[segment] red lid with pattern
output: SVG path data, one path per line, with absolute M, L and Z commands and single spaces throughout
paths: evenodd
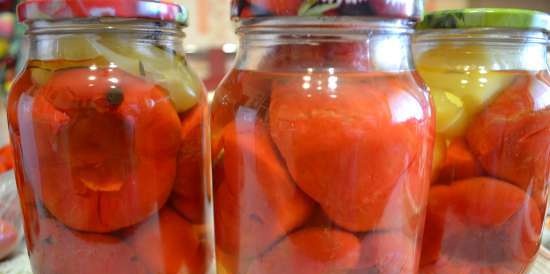
M 173 22 L 186 25 L 188 18 L 188 12 L 183 6 L 168 0 L 25 0 L 17 6 L 19 21 L 24 22 L 39 20 L 62 20 L 83 18 L 81 19 L 108 17 L 125 18 L 137 18 L 157 20 Z
M 329 16 L 370 16 L 386 18 L 398 18 L 415 20 L 419 20 L 422 14 L 423 8 L 423 0 L 232 0 L 232 18 L 239 19 L 262 17 L 291 16 L 308 16 L 312 17 Z

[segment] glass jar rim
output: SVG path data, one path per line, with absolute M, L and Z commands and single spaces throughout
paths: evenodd
M 28 23 L 27 34 L 39 35 L 42 34 L 73 34 L 95 32 L 101 31 L 106 32 L 131 33 L 145 32 L 150 33 L 161 33 L 178 37 L 185 37 L 184 26 L 177 23 L 162 21 L 160 25 L 158 20 L 144 19 L 135 18 L 131 19 L 106 17 L 104 18 L 75 19 L 55 20 L 57 21 L 46 20 L 37 20 Z
M 290 16 L 288 17 L 275 17 L 253 18 L 238 21 L 236 31 L 239 34 L 257 34 L 275 32 L 289 32 L 298 31 L 303 33 L 325 31 L 335 34 L 342 33 L 350 33 L 363 34 L 371 32 L 374 30 L 379 31 L 411 33 L 414 31 L 414 27 L 415 21 L 407 19 L 391 19 L 379 17 L 340 16 L 338 17 L 296 17 Z
M 415 30 L 415 43 L 450 42 L 476 42 L 499 43 L 530 43 L 545 44 L 550 43 L 548 33 L 542 30 L 534 29 L 519 29 L 492 27 L 481 27 L 477 28 L 434 29 Z

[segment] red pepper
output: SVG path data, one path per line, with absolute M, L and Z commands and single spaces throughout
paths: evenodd
M 128 237 L 130 245 L 135 249 L 137 254 L 151 273 L 163 273 L 167 274 L 190 273 L 205 273 L 206 263 L 208 259 L 206 255 L 206 251 L 200 242 L 191 225 L 175 211 L 165 206 L 159 213 L 158 216 L 151 217 L 148 221 L 133 228 Z
M 0 149 L 0 173 L 5 172 L 10 170 L 14 168 L 13 150 L 11 145 L 7 145 L 1 148 Z
M 223 167 L 220 171 L 224 172 L 223 181 L 216 186 L 215 201 L 216 208 L 215 214 L 216 238 L 219 246 L 230 255 L 236 256 L 239 260 L 256 256 L 264 252 L 274 243 L 288 233 L 304 223 L 313 210 L 313 202 L 302 193 L 295 185 L 274 148 L 267 131 L 261 122 L 254 122 L 240 117 L 235 122 L 227 126 L 224 131 L 224 151 Z
M 360 244 L 357 238 L 353 234 L 337 230 L 325 228 L 306 228 L 293 233 L 276 245 L 268 252 L 263 256 L 257 259 L 250 267 L 246 274 L 318 274 L 345 273 L 354 267 L 358 262 L 360 251 Z
M 424 267 L 420 269 L 420 274 L 488 274 L 512 274 L 519 273 L 523 270 L 507 263 L 495 264 L 474 263 L 461 261 L 456 261 L 449 259 L 444 259 L 439 261 L 435 264 Z
M 116 237 L 98 234 L 77 232 L 69 230 L 62 224 L 51 219 L 44 218 L 39 220 L 39 233 L 29 237 L 37 237 L 31 241 L 35 244 L 30 250 L 30 255 L 33 268 L 41 273 L 48 274 L 70 274 L 74 273 L 85 274 L 110 273 L 125 273 L 146 274 L 148 273 L 144 266 L 134 251 L 124 242 Z
M 331 219 L 348 230 L 359 231 L 388 228 L 381 220 L 385 211 L 394 209 L 388 201 L 404 177 L 404 184 L 415 185 L 427 183 L 423 166 L 409 172 L 409 168 L 416 161 L 424 162 L 427 153 L 431 153 L 427 148 L 432 139 L 431 132 L 432 120 L 428 111 L 428 100 L 401 81 L 381 75 L 360 81 L 345 77 L 337 77 L 335 89 L 331 90 L 329 82 L 335 80 L 327 75 L 310 74 L 298 79 L 281 80 L 274 82 L 269 113 L 271 134 L 293 178 L 303 191 L 315 200 L 320 203 Z
M 416 265 L 417 259 L 415 256 L 419 255 L 416 247 L 410 239 L 398 232 L 374 232 L 366 235 L 361 242 L 361 255 L 357 267 L 350 274 L 374 273 L 387 274 L 407 274 L 416 272 Z
M 359 203 L 354 205 L 340 203 L 336 205 L 324 205 L 322 208 L 333 222 L 349 229 L 361 231 L 361 227 L 373 227 L 369 230 L 393 230 L 397 229 L 408 235 L 416 235 L 418 229 L 423 221 L 423 216 L 422 216 L 425 198 L 428 188 L 428 177 L 426 173 L 427 167 L 420 167 L 420 160 L 416 159 L 398 179 L 397 182 L 388 193 L 378 198 L 376 195 L 371 196 L 368 202 Z M 374 195 L 377 190 L 373 190 Z
M 504 264 L 510 269 L 520 269 L 528 264 L 531 258 L 536 254 L 542 222 L 542 215 L 533 199 L 521 189 L 509 183 L 487 177 L 479 177 L 455 182 L 448 186 L 442 185 L 433 187 L 430 192 L 424 236 L 422 264 L 436 270 L 432 273 L 485 273 L 491 269 L 499 269 Z M 450 271 L 448 267 L 470 269 L 475 272 L 462 272 Z
M 43 201 L 48 210 L 65 225 L 79 230 L 97 232 L 107 232 L 130 226 L 146 219 L 165 203 L 172 188 L 176 172 L 176 159 L 180 143 L 180 121 L 165 91 L 146 81 L 116 69 L 72 69 L 56 72 L 46 85 L 36 90 L 33 97 L 22 95 L 18 120 L 21 132 L 21 143 L 26 179 Z
M 466 135 L 468 143 L 486 171 L 491 175 L 513 183 L 525 190 L 529 189 L 543 211 L 546 200 L 545 190 L 548 179 L 548 162 L 550 150 L 550 101 L 546 98 L 550 95 L 550 91 L 543 77 L 548 78 L 547 74 L 541 73 L 536 76 L 520 76 L 508 87 L 504 89 L 498 97 L 473 121 Z
M 446 150 L 445 158 L 439 169 L 437 181 L 442 182 L 450 182 L 467 178 L 483 176 L 484 172 L 479 162 L 465 141 L 465 140 L 459 138 L 452 141 Z
M 230 74 L 227 78 L 227 82 L 218 89 L 217 94 L 225 94 L 225 96 L 216 97 L 212 104 L 213 111 L 211 115 L 212 139 L 212 159 L 215 164 L 220 159 L 223 148 L 223 129 L 233 121 L 239 109 L 244 105 L 261 105 L 268 101 L 271 88 L 272 74 L 247 71 L 237 71 Z
M 208 178 L 203 166 L 205 159 L 206 148 L 203 139 L 205 127 L 203 122 L 205 113 L 205 106 L 197 106 L 182 116 L 181 139 L 181 146 L 178 155 L 176 178 L 170 204 L 179 212 L 193 223 L 200 223 L 204 222 L 204 216 L 206 185 L 205 178 Z

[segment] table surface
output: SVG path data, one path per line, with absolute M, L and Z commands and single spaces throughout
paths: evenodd
M 30 267 L 29 261 L 24 247 L 22 247 L 17 254 L 13 256 L 9 259 L 2 262 L 0 262 L 0 274 L 32 274 Z M 541 255 L 539 255 L 530 273 L 528 274 L 550 274 L 550 257 L 550 253 L 547 254 L 547 257 L 543 256 L 541 251 Z
M 536 262 L 531 271 L 530 274 L 550 274 L 550 257 L 546 257 L 541 255 L 539 255 Z

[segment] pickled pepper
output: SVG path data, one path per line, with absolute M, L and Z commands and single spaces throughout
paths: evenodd
M 68 230 L 63 224 L 51 219 L 42 218 L 39 222 L 40 231 L 38 237 L 35 241 L 35 245 L 30 255 L 34 271 L 39 271 L 44 274 L 61 274 L 76 273 L 87 274 L 110 273 L 127 273 L 146 274 L 148 273 L 141 260 L 128 244 L 116 237 L 99 234 L 77 232 Z
M 32 133 L 29 137 L 35 137 L 40 144 L 36 147 L 23 147 L 23 153 L 31 155 L 36 151 L 41 166 L 36 170 L 29 170 L 30 174 L 37 172 L 41 178 L 31 182 L 42 192 L 44 203 L 51 213 L 68 226 L 85 231 L 106 232 L 136 224 L 155 212 L 157 207 L 165 203 L 172 188 L 176 170 L 176 155 L 180 144 L 179 133 L 180 123 L 176 112 L 167 100 L 164 91 L 139 79 L 118 70 L 109 71 L 102 69 L 95 71 L 87 69 L 73 69 L 56 73 L 44 87 L 38 89 L 34 100 L 23 101 L 32 111 L 31 115 L 24 114 L 19 118 L 22 133 Z M 124 95 L 112 95 L 122 89 Z M 134 141 L 128 138 L 129 133 L 135 137 Z M 120 161 L 123 159 L 132 159 L 132 161 Z
M 434 265 L 429 268 L 438 267 L 436 273 L 440 273 L 450 264 L 457 264 L 466 268 L 473 264 L 478 271 L 495 267 L 500 268 L 499 264 L 507 265 L 507 269 L 519 269 L 537 252 L 538 238 L 532 236 L 540 234 L 540 225 L 542 216 L 534 200 L 521 189 L 509 183 L 487 177 L 478 177 L 454 182 L 448 186 L 441 185 L 433 187 L 430 194 L 427 216 L 426 229 L 424 239 L 422 265 Z M 449 222 L 453 222 L 453 226 L 445 225 Z M 505 201 L 499 197 L 506 197 Z
M 250 122 L 243 119 L 236 121 L 225 128 L 224 138 L 223 181 L 218 182 L 215 204 L 224 210 L 215 212 L 216 217 L 219 221 L 215 223 L 218 232 L 216 238 L 220 247 L 227 252 L 244 258 L 257 256 L 267 250 L 269 246 L 291 231 L 301 225 L 311 213 L 314 206 L 313 202 L 299 190 L 286 170 L 283 163 L 279 158 L 264 126 L 259 122 Z
M 401 176 L 419 155 L 419 142 L 425 138 L 429 138 L 429 124 L 425 122 L 427 115 L 415 97 L 399 86 L 398 82 L 379 80 L 383 90 L 373 88 L 377 83 L 375 78 L 373 83 L 348 85 L 340 84 L 337 97 L 333 97 L 330 90 L 313 94 L 298 92 L 301 87 L 301 82 L 293 80 L 276 82 L 273 88 L 270 109 L 270 128 L 274 141 L 286 162 L 290 173 L 302 190 L 322 205 L 334 221 L 346 228 L 355 231 L 366 231 L 376 228 L 385 228 L 379 222 L 387 201 L 398 183 Z M 394 108 L 399 104 L 410 104 L 416 106 L 406 110 Z M 422 181 L 422 174 L 416 172 L 417 176 L 409 179 Z M 401 155 L 396 160 L 395 155 Z
M 172 1 L 126 0 L 24 0 L 18 7 L 19 20 L 28 24 L 30 49 L 25 67 L 9 95 L 8 120 L 14 152 L 16 178 L 24 216 L 26 240 L 34 273 L 47 274 L 205 274 L 214 271 L 213 227 L 211 210 L 210 159 L 206 91 L 198 78 L 190 69 L 183 53 L 184 28 L 187 24 L 188 12 L 184 7 Z
M 310 228 L 297 231 L 291 234 L 280 242 L 271 250 L 252 264 L 246 274 L 277 274 L 281 273 L 296 274 L 300 273 L 305 274 L 318 274 L 345 273 L 351 269 L 356 265 L 359 258 L 360 248 L 360 244 L 357 238 L 352 234 L 346 232 L 321 228 Z
M 148 270 L 153 273 L 175 274 L 182 273 L 204 273 L 206 267 L 205 250 L 189 223 L 175 211 L 169 208 L 164 208 L 159 213 L 158 217 L 152 217 L 143 225 L 130 230 L 128 240 Z

